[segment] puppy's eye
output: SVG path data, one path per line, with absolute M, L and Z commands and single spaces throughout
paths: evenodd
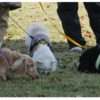
M 33 64 L 30 66 L 33 67 Z

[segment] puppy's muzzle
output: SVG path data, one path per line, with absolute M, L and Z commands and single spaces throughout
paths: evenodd
M 31 77 L 32 77 L 32 79 L 37 78 L 39 78 L 39 75 L 38 75 L 34 77 L 31 76 L 30 74 L 26 73 L 28 75 Z
M 34 80 L 34 78 L 38 79 L 39 77 L 39 75 L 35 76 L 37 77 L 32 77 L 32 80 Z
M 39 75 L 37 75 L 36 78 L 39 78 Z

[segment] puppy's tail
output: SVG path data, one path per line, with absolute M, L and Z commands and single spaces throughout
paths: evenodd
M 25 40 L 25 44 L 28 48 L 29 50 L 30 48 L 30 46 L 32 38 L 29 37 L 32 36 L 33 37 L 38 34 L 44 34 L 48 36 L 49 38 L 49 35 L 45 33 L 47 33 L 47 28 L 44 26 L 38 23 L 34 23 L 36 24 L 32 24 L 29 28 L 28 26 L 28 34 L 30 34 L 26 36 Z M 29 35 L 30 35 L 31 36 L 29 36 Z
M 29 33 L 32 37 L 33 36 L 39 33 L 47 33 L 47 28 L 41 24 L 37 23 L 33 24 L 28 28 L 28 35 Z

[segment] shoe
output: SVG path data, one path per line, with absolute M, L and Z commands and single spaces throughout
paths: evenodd
M 80 47 L 74 47 L 69 50 L 72 51 L 81 52 L 82 50 L 82 48 Z

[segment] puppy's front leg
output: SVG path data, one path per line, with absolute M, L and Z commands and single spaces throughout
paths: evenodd
M 3 75 L 3 81 L 6 81 L 6 75 Z

